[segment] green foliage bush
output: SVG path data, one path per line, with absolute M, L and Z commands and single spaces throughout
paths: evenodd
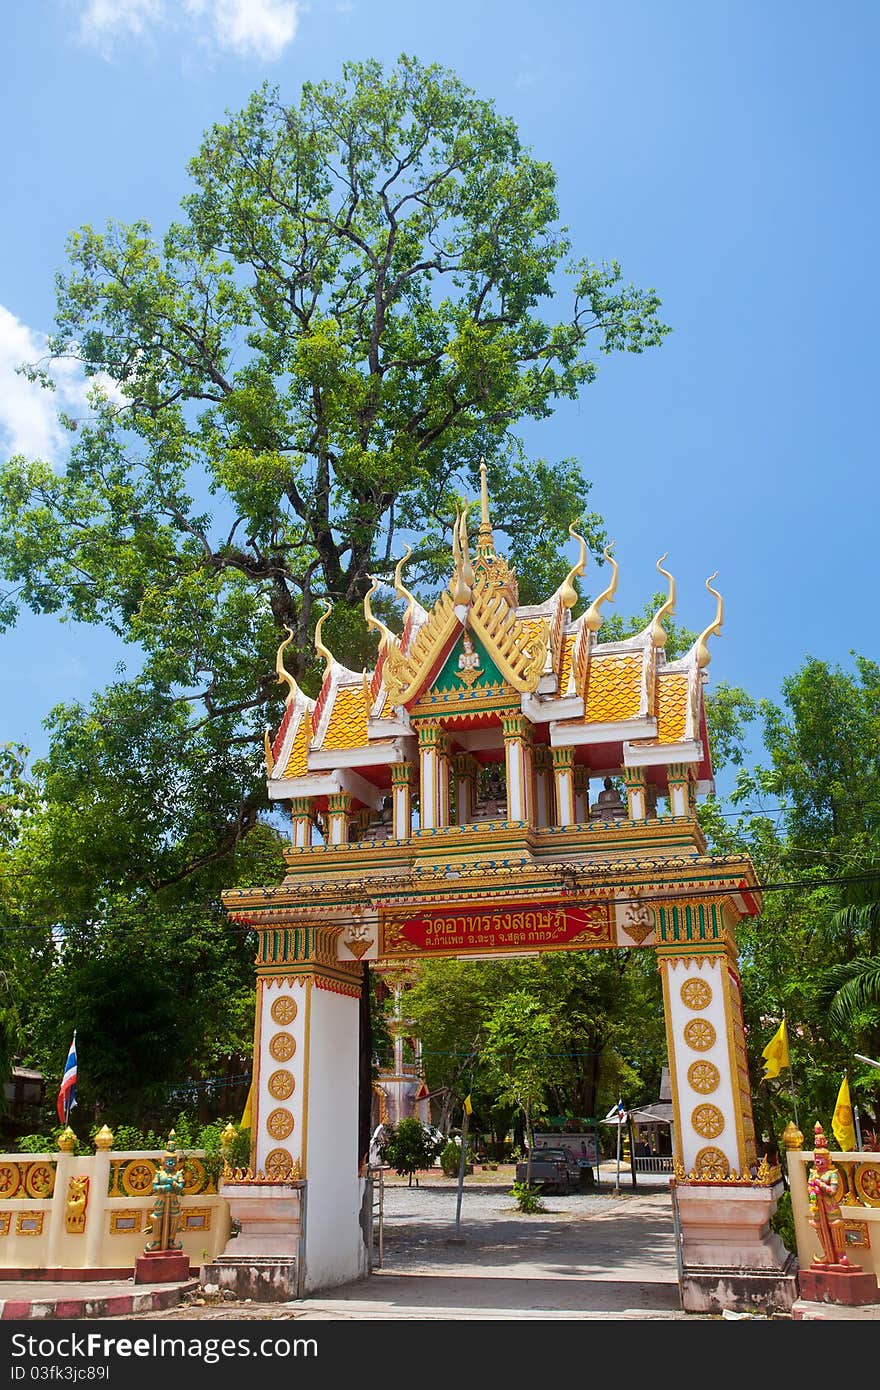
M 450 1138 L 440 1154 L 440 1165 L 445 1176 L 450 1177 L 457 1176 L 460 1165 L 461 1149 L 459 1144 Z
M 769 1223 L 772 1230 L 779 1235 L 786 1249 L 792 1253 L 796 1253 L 797 1247 L 791 1195 L 787 1189 L 780 1196 L 776 1210 Z
M 413 1116 L 404 1119 L 396 1126 L 388 1126 L 379 1146 L 383 1161 L 389 1164 L 401 1176 L 408 1176 L 411 1184 L 413 1174 L 432 1165 L 440 1150 L 440 1144 L 418 1118 Z
M 543 1202 L 540 1188 L 523 1182 L 515 1182 L 511 1189 L 511 1195 L 515 1198 L 519 1211 L 528 1214 L 543 1213 L 546 1209 Z

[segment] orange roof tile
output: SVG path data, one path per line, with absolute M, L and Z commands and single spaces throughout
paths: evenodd
M 589 682 L 584 719 L 584 723 L 605 723 L 637 718 L 640 711 L 642 680 L 642 656 L 625 654 L 613 655 L 597 658 L 594 652 L 590 666 Z
M 688 675 L 682 672 L 659 673 L 658 680 L 658 740 L 660 744 L 668 744 L 682 741 L 685 736 L 688 696 Z
M 307 755 L 311 734 L 311 722 L 308 711 L 304 711 L 300 720 L 287 763 L 282 776 L 287 777 L 299 777 L 307 774 Z
M 343 750 L 364 747 L 368 744 L 367 707 L 363 685 L 341 687 L 337 690 L 329 722 L 322 746 L 326 750 Z

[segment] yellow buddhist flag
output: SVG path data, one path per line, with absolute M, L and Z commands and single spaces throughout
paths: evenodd
M 779 1028 L 761 1054 L 765 1060 L 764 1069 L 764 1079 L 770 1079 L 776 1077 L 782 1069 L 790 1066 L 785 1019 L 783 1018 Z
M 244 1129 L 248 1129 L 252 1128 L 253 1114 L 253 1082 L 252 1080 L 247 1096 L 239 1128 Z
M 472 1108 L 471 1097 L 469 1093 L 465 1098 L 463 1104 L 464 1111 L 468 1115 L 472 1115 Z
M 845 1074 L 840 1086 L 831 1123 L 831 1127 L 840 1150 L 847 1151 L 854 1151 L 856 1147 L 856 1139 L 854 1127 L 854 1119 L 847 1075 Z

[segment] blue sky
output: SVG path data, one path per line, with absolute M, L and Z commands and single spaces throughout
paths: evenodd
M 5 215 L 0 221 L 0 455 L 22 449 L 64 464 L 64 442 L 52 419 L 52 406 L 11 373 L 17 361 L 36 356 L 54 315 L 54 284 L 68 232 L 81 224 L 145 218 L 161 233 L 187 190 L 186 165 L 207 126 L 239 107 L 266 77 L 294 102 L 304 79 L 335 78 L 346 59 L 375 57 L 390 66 L 402 51 L 446 65 L 518 124 L 524 141 L 558 171 L 560 205 L 578 255 L 620 259 L 626 279 L 657 289 L 673 332 L 658 351 L 602 360 L 598 382 L 525 434 L 536 455 L 577 457 L 593 484 L 592 503 L 605 517 L 621 566 L 617 611 L 638 609 L 659 584 L 653 564 L 664 551 L 678 582 L 680 620 L 698 629 L 715 611 L 703 583 L 713 569 L 726 602 L 724 632 L 713 648 L 710 678 L 744 685 L 756 697 L 778 698 L 782 680 L 810 655 L 848 666 L 850 650 L 878 657 L 874 572 L 880 495 L 875 442 L 878 201 L 875 77 L 880 5 L 744 0 L 549 0 L 540 7 L 515 0 L 449 0 L 441 7 L 386 0 L 35 0 L 5 8 L 0 120 Z M 46 750 L 42 720 L 54 702 L 87 698 L 128 654 L 102 632 L 24 614 L 15 630 L 0 637 L 0 738 Z M 63 381 L 60 401 L 76 401 L 80 383 Z

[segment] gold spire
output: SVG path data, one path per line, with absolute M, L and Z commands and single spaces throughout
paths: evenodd
M 396 640 L 394 635 L 386 625 L 376 618 L 372 611 L 370 599 L 379 587 L 380 580 L 371 575 L 372 586 L 365 596 L 363 602 L 363 610 L 368 626 L 378 632 L 380 636 L 380 651 L 383 644 Z
M 411 613 L 415 608 L 417 601 L 413 594 L 406 589 L 402 582 L 402 574 L 403 568 L 412 554 L 412 548 L 406 543 L 406 552 L 397 564 L 394 575 L 394 586 L 398 596 L 406 600 L 407 604 L 407 614 Z
M 285 649 L 293 639 L 295 635 L 294 630 L 285 624 L 285 630 L 288 635 L 282 641 L 277 650 L 275 666 L 278 682 L 288 684 L 288 693 L 284 700 L 287 705 L 297 692 L 299 688 L 296 680 L 291 673 L 286 670 L 283 659 L 283 654 Z
M 606 602 L 612 602 L 616 591 L 619 571 L 619 565 L 610 553 L 617 542 L 613 541 L 603 550 L 604 557 L 612 566 L 613 571 L 611 581 L 607 588 L 595 599 L 585 614 L 583 620 L 584 625 L 590 632 L 597 632 L 602 622 L 602 617 L 599 611 L 602 604 Z
M 321 599 L 325 605 L 325 610 L 316 624 L 314 639 L 315 650 L 318 655 L 324 658 L 325 664 L 325 679 L 334 661 L 332 654 L 323 644 L 321 637 L 323 625 L 333 608 L 332 603 L 326 598 Z
M 652 643 L 657 648 L 664 648 L 668 639 L 668 635 L 662 625 L 663 616 L 674 614 L 676 599 L 676 584 L 672 575 L 661 566 L 667 557 L 667 553 L 664 553 L 657 562 L 656 569 L 669 580 L 669 596 L 653 618 L 650 629 Z
M 574 531 L 573 522 L 568 527 L 569 535 L 579 542 L 580 550 L 579 560 L 569 572 L 558 591 L 563 605 L 568 610 L 573 608 L 578 598 L 578 593 L 574 583 L 575 577 L 585 574 L 587 555 L 587 548 L 585 539 Z
M 697 640 L 696 647 L 696 657 L 698 669 L 703 670 L 709 664 L 711 657 L 707 644 L 709 636 L 719 634 L 722 626 L 724 606 L 722 597 L 718 591 L 712 587 L 712 582 L 717 576 L 717 570 L 706 580 L 706 588 L 717 600 L 715 618 L 700 635 Z
M 494 555 L 494 542 L 489 513 L 488 489 L 487 480 L 487 468 L 485 458 L 481 456 L 480 467 L 481 509 L 481 520 L 478 535 L 477 550 L 479 554 L 487 555 Z

